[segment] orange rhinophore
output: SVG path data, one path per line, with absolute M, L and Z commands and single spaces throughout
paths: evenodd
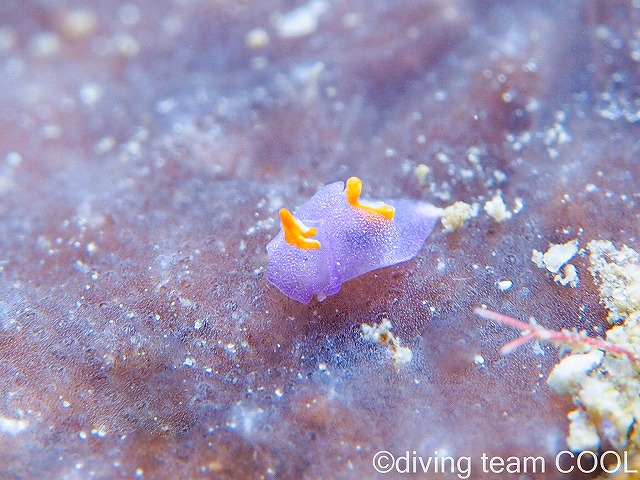
M 312 249 L 320 249 L 320 241 L 311 238 L 317 234 L 316 228 L 312 227 L 308 227 L 301 221 L 293 216 L 288 209 L 282 208 L 279 212 L 285 239 L 286 242 L 301 249 L 307 250 Z
M 362 201 L 359 199 L 362 189 L 362 182 L 360 178 L 356 177 L 351 177 L 346 181 L 345 195 L 348 203 L 353 206 L 372 212 L 379 214 L 389 220 L 393 219 L 395 213 L 395 209 L 394 207 L 383 202 L 370 202 Z

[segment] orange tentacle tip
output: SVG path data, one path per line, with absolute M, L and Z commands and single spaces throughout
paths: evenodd
M 300 220 L 294 217 L 289 210 L 282 208 L 279 212 L 285 239 L 286 242 L 298 248 L 306 250 L 313 249 L 319 249 L 321 245 L 319 241 L 312 238 L 317 234 L 317 229 L 313 227 L 308 227 Z
M 395 209 L 394 207 L 383 202 L 369 202 L 360 200 L 360 196 L 362 189 L 362 182 L 360 178 L 356 177 L 351 177 L 346 181 L 345 195 L 348 203 L 357 208 L 380 215 L 389 220 L 393 219 L 395 214 Z

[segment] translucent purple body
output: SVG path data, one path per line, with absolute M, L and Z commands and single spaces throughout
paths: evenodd
M 310 250 L 301 249 L 285 242 L 283 230 L 266 246 L 269 258 L 267 278 L 288 297 L 306 304 L 314 295 L 327 296 L 337 293 L 344 282 L 367 272 L 406 261 L 416 256 L 440 216 L 439 209 L 429 203 L 411 200 L 384 200 L 395 208 L 395 217 L 391 220 L 349 204 L 344 194 L 344 182 L 336 182 L 323 187 L 293 214 L 308 227 L 317 227 L 317 233 L 315 237 L 321 244 L 320 249 Z

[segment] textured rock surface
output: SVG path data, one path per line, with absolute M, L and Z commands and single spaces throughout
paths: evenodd
M 554 348 L 525 349 L 504 359 L 495 352 L 516 333 L 471 316 L 479 304 L 525 319 L 532 315 L 548 327 L 602 328 L 607 321 L 582 253 L 572 260 L 581 275 L 578 289 L 562 287 L 531 262 L 531 251 L 573 240 L 606 239 L 638 249 L 639 6 L 637 2 L 472 2 L 463 0 L 415 1 L 259 1 L 91 2 L 7 0 L 0 7 L 0 470 L 1 478 L 279 478 L 376 478 L 370 460 L 378 449 L 432 455 L 435 450 L 453 455 L 543 455 L 550 459 L 565 446 L 570 400 L 552 395 L 544 380 L 557 359 Z M 483 204 L 500 192 L 509 209 L 519 197 L 525 208 L 501 224 L 482 213 L 456 233 L 435 232 L 415 261 L 356 278 L 325 302 L 301 305 L 285 297 L 265 279 L 266 244 L 277 232 L 277 208 L 299 206 L 323 184 L 360 175 L 368 198 L 419 198 L 444 207 L 457 200 Z M 361 339 L 359 324 L 379 322 L 386 315 L 414 359 L 397 370 L 383 348 Z M 514 282 L 504 293 L 495 284 L 503 279 Z M 539 478 L 565 478 L 552 471 Z

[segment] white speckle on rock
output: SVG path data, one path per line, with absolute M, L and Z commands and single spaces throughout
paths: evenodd
M 354 12 L 350 12 L 345 14 L 342 18 L 342 25 L 346 28 L 354 28 L 362 23 L 362 18 L 361 14 Z
M 522 198 L 518 197 L 517 196 L 514 200 L 514 207 L 512 211 L 513 214 L 518 214 L 524 208 L 525 204 Z
M 100 438 L 105 438 L 108 432 L 108 429 L 106 425 L 103 424 L 91 430 L 91 434 L 96 436 Z
M 13 49 L 17 42 L 17 35 L 14 29 L 6 25 L 2 25 L 0 28 L 0 52 L 7 52 Z
M 255 28 L 248 32 L 245 39 L 246 44 L 249 48 L 257 50 L 265 47 L 270 41 L 268 33 L 265 29 L 261 28 Z
M 183 363 L 184 366 L 191 367 L 195 365 L 195 359 L 191 357 L 186 357 Z
M 134 37 L 127 33 L 119 32 L 114 35 L 112 39 L 112 43 L 115 53 L 124 58 L 134 58 L 139 54 L 140 50 L 140 46 L 138 42 Z
M 430 175 L 431 171 L 430 167 L 425 164 L 420 163 L 416 166 L 414 170 L 414 174 L 418 182 L 422 186 L 426 186 L 428 177 Z
M 60 53 L 61 47 L 61 42 L 58 36 L 52 32 L 44 31 L 36 34 L 30 39 L 30 48 L 33 55 L 43 58 L 52 57 Z
M 69 11 L 63 18 L 61 28 L 64 35 L 71 38 L 81 38 L 91 34 L 95 31 L 98 23 L 98 18 L 95 12 L 87 8 L 80 8 Z
M 535 263 L 538 268 L 544 268 L 544 263 L 543 258 L 544 260 L 544 254 L 538 250 L 534 249 L 532 252 L 531 260 Z
M 21 419 L 15 419 L 4 417 L 0 417 L 0 433 L 15 435 L 23 431 L 27 428 L 28 424 L 27 420 Z
M 19 153 L 15 152 L 9 152 L 5 157 L 5 161 L 10 167 L 14 168 L 19 166 L 22 162 L 22 157 Z
M 88 106 L 91 106 L 95 104 L 103 97 L 104 91 L 101 85 L 94 83 L 87 83 L 81 86 L 79 95 L 82 103 Z
M 313 0 L 308 3 L 293 10 L 285 14 L 281 14 L 274 17 L 273 23 L 280 37 L 285 38 L 294 38 L 309 35 L 317 30 L 319 18 L 328 10 L 330 4 L 325 0 Z

